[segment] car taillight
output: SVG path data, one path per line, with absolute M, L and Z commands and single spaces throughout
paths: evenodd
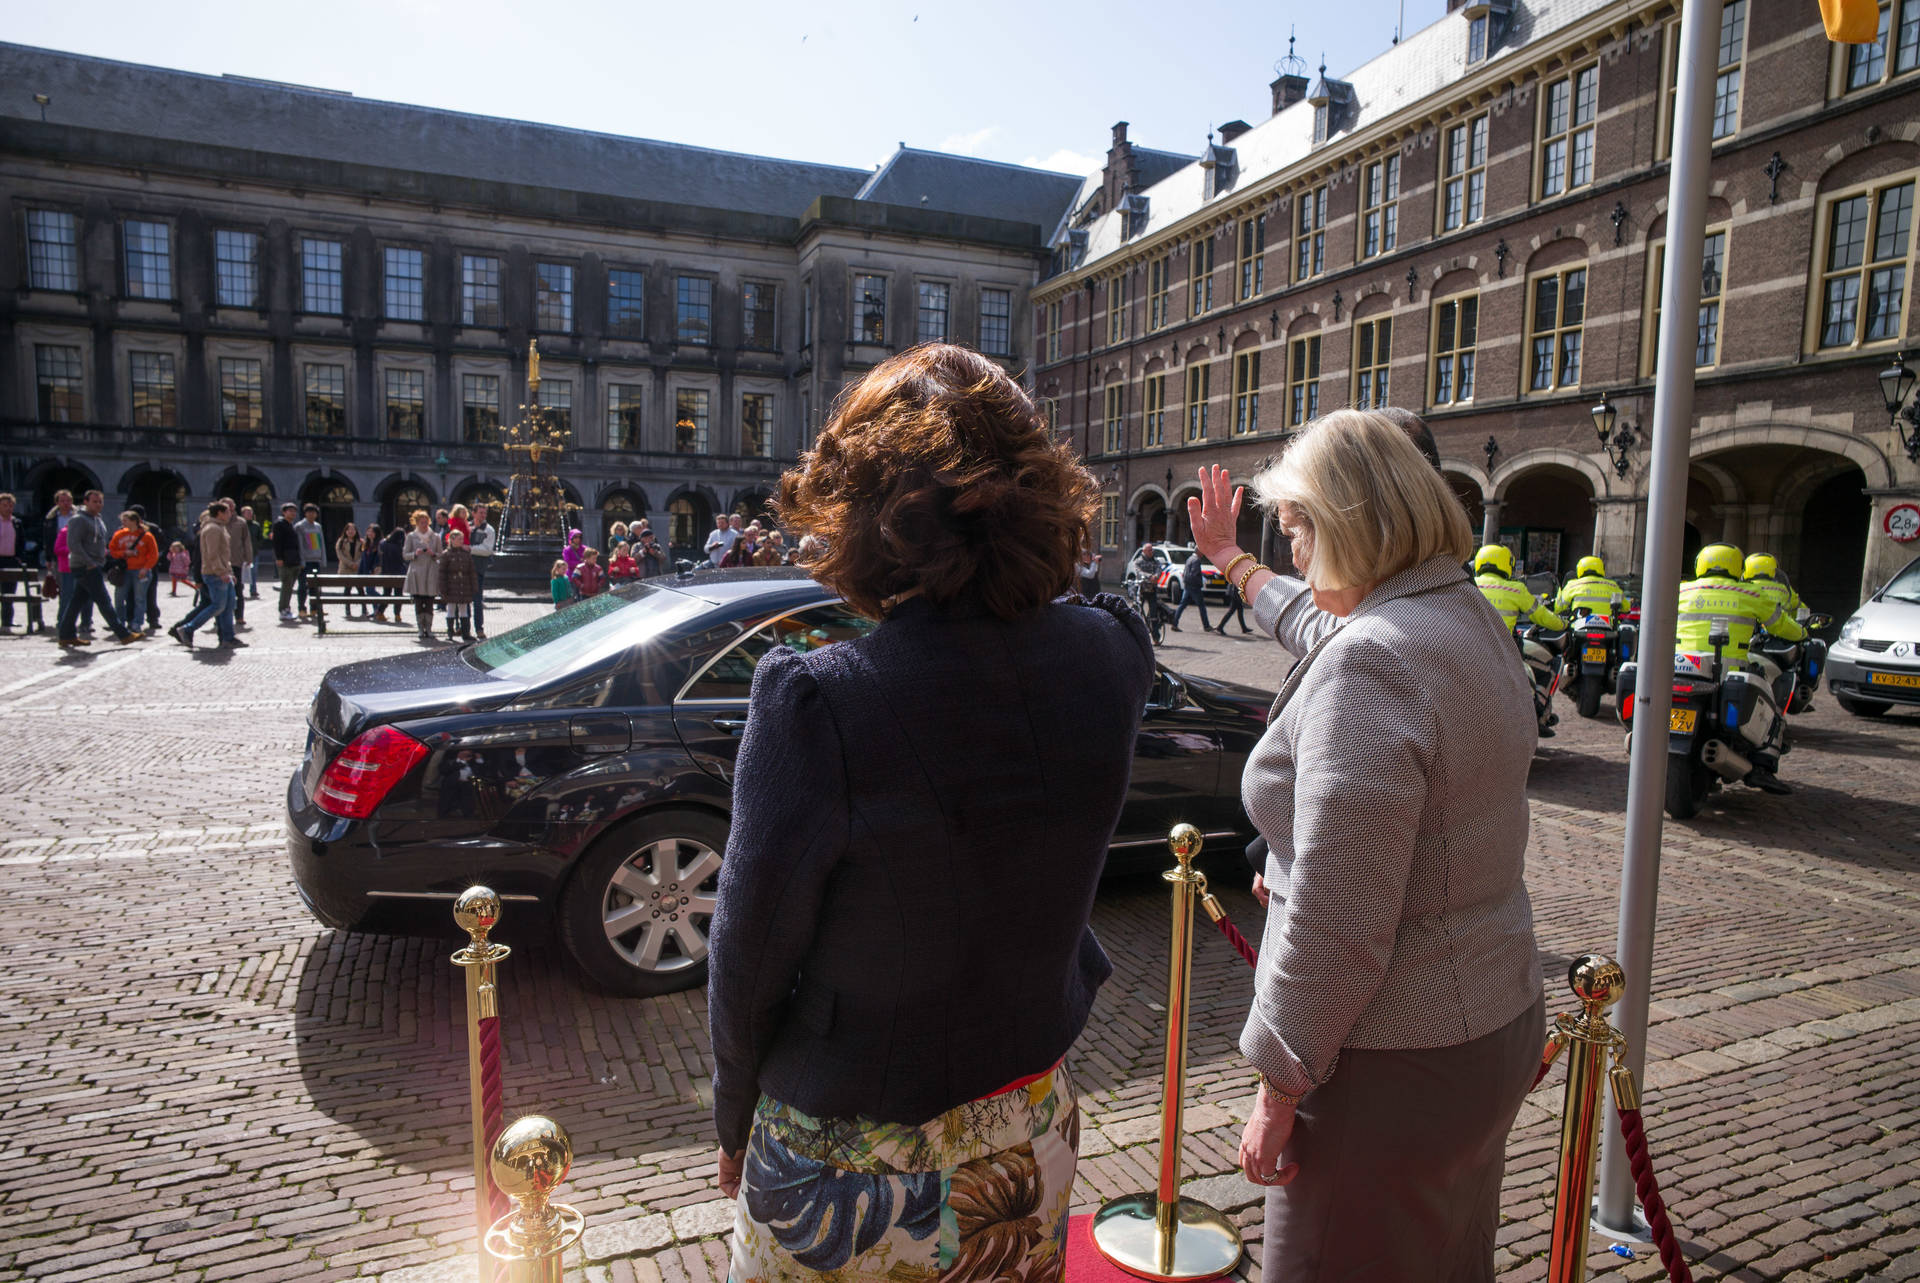
M 325 812 L 342 818 L 365 819 L 428 752 L 426 745 L 391 726 L 379 726 L 360 735 L 329 763 L 314 793 L 315 804 Z
M 1672 689 L 1674 694 L 1691 694 L 1695 688 L 1690 684 L 1685 684 L 1675 683 Z

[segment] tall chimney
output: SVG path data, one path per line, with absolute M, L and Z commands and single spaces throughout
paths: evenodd
M 1305 99 L 1309 81 L 1304 75 L 1283 74 L 1271 82 L 1272 100 L 1272 114 L 1276 115 L 1289 106 Z
M 1131 144 L 1127 137 L 1128 122 L 1120 121 L 1112 126 L 1112 140 L 1103 171 L 1103 212 L 1117 208 L 1122 197 L 1135 186 L 1135 170 Z

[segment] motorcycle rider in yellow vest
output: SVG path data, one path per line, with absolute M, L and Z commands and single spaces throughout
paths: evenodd
M 1628 599 L 1619 584 L 1607 577 L 1602 559 L 1596 556 L 1585 556 L 1577 562 L 1576 577 L 1563 584 L 1554 602 L 1554 609 L 1564 615 L 1576 614 L 1583 608 L 1596 617 L 1612 620 L 1629 608 Z
M 1744 586 L 1762 593 L 1784 610 L 1797 623 L 1805 606 L 1795 589 L 1779 578 L 1777 560 L 1770 554 L 1755 552 L 1745 558 L 1742 577 Z M 1803 648 L 1798 668 L 1802 693 L 1795 699 L 1792 712 L 1803 713 L 1812 711 L 1811 691 L 1817 687 L 1817 678 L 1808 663 L 1807 648 Z
M 1542 599 L 1523 583 L 1513 578 L 1514 561 L 1512 551 L 1503 545 L 1491 544 L 1481 548 L 1474 559 L 1475 583 L 1509 629 L 1516 627 L 1522 617 L 1546 629 L 1565 630 L 1567 622 L 1546 606 Z
M 1512 550 L 1492 543 L 1480 549 L 1474 560 L 1475 582 L 1508 630 L 1514 630 L 1523 620 L 1550 630 L 1565 630 L 1566 621 L 1551 611 L 1529 587 L 1511 577 L 1514 566 Z M 1531 643 L 1532 652 L 1524 645 L 1520 655 L 1533 687 L 1538 731 L 1541 738 L 1555 737 L 1554 725 L 1559 720 L 1550 707 L 1551 684 L 1559 670 L 1558 645 L 1538 640 Z
M 1677 650 L 1711 655 L 1713 648 L 1710 635 L 1715 624 L 1725 623 L 1729 639 L 1721 654 L 1730 668 L 1743 664 L 1754 633 L 1762 630 L 1784 641 L 1800 641 L 1808 634 L 1776 596 L 1757 585 L 1740 582 L 1744 562 L 1739 549 L 1722 543 L 1704 547 L 1696 557 L 1695 578 L 1680 585 L 1676 637 Z

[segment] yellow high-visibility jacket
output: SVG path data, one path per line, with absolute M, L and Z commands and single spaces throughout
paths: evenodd
M 1803 608 L 1803 602 L 1795 590 L 1788 584 L 1772 578 L 1757 578 L 1742 581 L 1743 587 L 1760 591 L 1784 609 L 1790 617 L 1798 619 L 1798 612 Z
M 1729 641 L 1722 655 L 1730 665 L 1744 661 L 1754 633 L 1763 629 L 1782 640 L 1795 641 L 1805 638 L 1806 632 L 1781 603 L 1755 585 L 1720 576 L 1712 576 L 1683 583 L 1679 593 L 1676 646 L 1679 651 L 1708 654 L 1713 651 L 1710 634 L 1716 622 L 1728 625 Z
M 1565 629 L 1566 621 L 1554 613 L 1522 582 L 1494 573 L 1481 573 L 1474 582 L 1500 615 L 1507 629 L 1515 628 L 1523 616 L 1532 622 L 1548 629 Z
M 1608 619 L 1616 618 L 1628 608 L 1628 599 L 1619 585 L 1608 577 L 1597 575 L 1583 575 L 1570 580 L 1562 586 L 1554 602 L 1554 609 L 1564 615 L 1585 607 L 1591 614 Z

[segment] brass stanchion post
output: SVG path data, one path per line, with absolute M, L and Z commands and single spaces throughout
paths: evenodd
M 1552 1038 L 1568 1047 L 1568 1063 L 1547 1283 L 1579 1283 L 1585 1276 L 1598 1130 L 1602 1116 L 1601 1089 L 1608 1076 L 1603 1066 L 1608 1053 L 1624 1045 L 1623 1036 L 1611 1026 L 1604 1012 L 1620 999 L 1625 987 L 1625 974 L 1616 962 L 1602 955 L 1589 953 L 1573 960 L 1568 977 L 1572 992 L 1582 1005 L 1582 1012 L 1557 1015 Z
M 454 921 L 469 934 L 469 944 L 456 951 L 451 960 L 463 970 L 465 978 L 471 1120 L 475 1178 L 475 1214 L 479 1240 L 484 1243 L 503 1205 L 498 1205 L 489 1168 L 489 1132 L 500 1124 L 500 1063 L 495 965 L 509 955 L 510 947 L 487 939 L 500 918 L 501 900 L 491 889 L 477 885 L 464 892 L 454 903 Z M 483 1255 L 478 1276 L 482 1283 L 488 1283 L 491 1273 Z
M 1238 1264 L 1243 1250 L 1238 1230 L 1221 1211 L 1180 1195 L 1183 1111 L 1192 963 L 1191 952 L 1194 903 L 1207 894 L 1205 876 L 1191 866 L 1203 845 L 1201 833 L 1191 825 L 1177 825 L 1168 840 L 1178 866 L 1162 875 L 1173 887 L 1172 922 L 1158 1180 L 1156 1191 L 1125 1196 L 1105 1204 L 1093 1217 L 1092 1238 L 1101 1255 L 1128 1273 L 1151 1280 L 1207 1280 L 1226 1274 Z
M 496 1221 L 484 1238 L 486 1252 L 505 1266 L 505 1283 L 562 1283 L 564 1254 L 583 1234 L 583 1216 L 572 1207 L 549 1202 L 553 1191 L 569 1172 L 573 1153 L 567 1132 L 551 1119 L 535 1115 L 520 1119 L 501 1133 L 490 1154 L 491 1178 L 514 1203 L 514 1212 Z

